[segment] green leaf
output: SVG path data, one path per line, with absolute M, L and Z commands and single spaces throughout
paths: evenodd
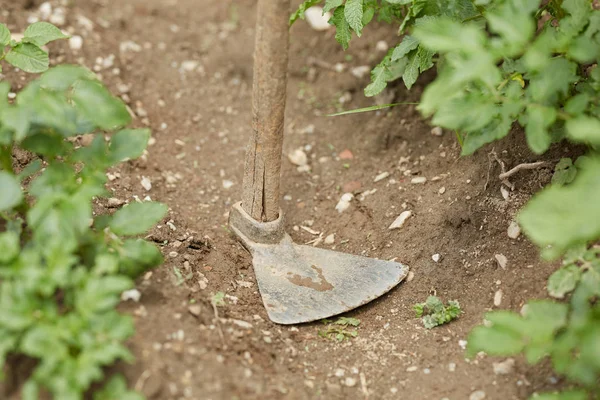
M 85 316 L 89 316 L 105 312 L 115 307 L 120 301 L 120 294 L 124 291 L 130 289 L 133 285 L 133 281 L 127 277 L 121 276 L 107 276 L 103 277 L 96 277 L 89 279 L 83 287 L 77 291 L 75 299 L 75 306 L 78 312 Z
M 550 107 L 538 106 L 531 106 L 527 108 L 527 122 L 525 126 L 525 131 L 528 145 L 535 153 L 540 154 L 546 151 L 549 147 L 552 141 L 552 139 L 547 129 L 555 122 L 557 115 L 556 109 Z
M 3 188 L 0 191 L 0 211 L 5 211 L 10 210 L 21 203 L 23 199 L 23 194 L 19 182 L 15 176 L 9 173 L 4 171 L 0 171 L 0 188 Z
M 129 277 L 136 278 L 149 269 L 161 264 L 163 260 L 162 255 L 156 246 L 141 239 L 129 239 L 124 242 L 120 252 L 121 259 L 120 260 L 119 271 Z
M 343 50 L 347 49 L 352 36 L 349 24 L 346 20 L 344 10 L 345 6 L 338 6 L 335 10 L 329 22 L 330 23 L 336 26 L 336 32 L 335 37 L 336 41 L 342 45 Z
M 572 97 L 566 102 L 564 110 L 569 114 L 578 115 L 583 113 L 587 108 L 590 101 L 590 95 L 587 93 L 581 93 Z
M 363 27 L 363 0 L 347 0 L 344 9 L 344 15 L 347 22 L 350 27 L 357 35 L 359 37 L 361 36 Z
M 463 51 L 469 53 L 481 50 L 484 41 L 484 37 L 481 30 L 471 25 L 464 25 L 457 21 L 442 17 L 443 18 L 433 18 L 422 23 L 415 27 L 413 34 L 421 43 L 424 46 L 430 50 L 447 52 L 448 51 Z
M 404 73 L 408 59 L 404 58 L 400 59 L 392 63 L 388 54 L 371 72 L 371 82 L 364 90 L 365 96 L 370 97 L 374 96 L 382 92 L 386 87 L 388 82 L 396 79 Z
M 6 264 L 12 261 L 16 257 L 17 257 L 20 251 L 20 238 L 18 233 L 11 231 L 8 231 L 0 233 L 0 264 Z
M 144 397 L 136 392 L 128 390 L 126 382 L 124 378 L 120 375 L 114 375 L 110 380 L 102 389 L 102 390 L 95 393 L 93 399 L 96 400 L 144 400 Z
M 322 1 L 320 0 L 305 0 L 305 1 L 301 3 L 296 11 L 290 16 L 289 23 L 290 27 L 298 18 L 305 20 L 305 13 L 307 9 L 320 3 Z
M 547 286 L 550 296 L 561 299 L 564 298 L 565 294 L 569 293 L 574 290 L 581 276 L 581 272 L 580 268 L 574 265 L 569 265 L 556 271 L 549 277 Z
M 342 5 L 344 0 L 326 0 L 324 5 L 323 10 L 324 13 Z
M 401 43 L 395 47 L 392 53 L 391 60 L 395 61 L 405 56 L 412 50 L 416 49 L 419 45 L 419 40 L 412 36 L 406 35 L 403 39 Z
M 25 30 L 24 35 L 23 41 L 35 44 L 39 47 L 43 46 L 50 42 L 55 40 L 68 38 L 69 36 L 63 34 L 61 30 L 55 26 L 49 23 L 45 22 L 37 22 L 32 24 Z
M 513 121 L 507 118 L 502 119 L 496 119 L 483 128 L 476 132 L 469 132 L 464 139 L 462 147 L 461 155 L 470 155 L 486 144 L 505 137 L 509 132 Z
M 148 202 L 138 203 L 136 202 L 122 208 L 115 213 L 111 219 L 109 226 L 112 232 L 118 235 L 131 236 L 145 233 L 163 218 L 169 208 L 162 203 L 152 202 Z
M 532 74 L 527 92 L 528 96 L 535 102 L 543 104 L 553 104 L 562 96 L 566 95 L 569 90 L 570 84 L 575 82 L 579 79 L 576 73 L 577 65 L 563 58 L 553 58 L 538 74 Z
M 504 52 L 503 56 L 508 57 L 512 56 L 521 52 L 523 48 L 530 40 L 535 32 L 536 26 L 533 18 L 531 18 L 531 13 L 537 10 L 538 6 L 538 0 L 530 1 L 507 1 L 490 11 L 485 13 L 491 31 L 498 34 L 503 40 L 502 44 L 504 48 Z
M 0 119 L 5 127 L 14 132 L 14 140 L 19 142 L 25 138 L 29 131 L 30 127 L 30 109 L 23 107 L 11 107 L 5 108 L 0 111 Z
M 213 295 L 211 299 L 211 303 L 215 306 L 225 306 L 226 304 L 224 299 L 225 297 L 225 293 L 221 292 L 217 292 L 217 293 Z
M 39 398 L 39 387 L 37 383 L 31 378 L 23 385 L 22 394 L 22 400 L 38 400 Z
M 331 117 L 338 116 L 368 112 L 375 111 L 392 107 L 400 105 L 414 105 L 419 103 L 409 102 L 404 102 L 400 103 L 395 103 L 379 105 L 371 106 L 357 109 L 349 110 L 331 114 L 327 114 L 326 116 Z
M 577 174 L 577 168 L 573 164 L 571 158 L 562 158 L 555 167 L 554 173 L 551 180 L 553 184 L 562 185 L 568 184 L 572 182 L 575 178 Z
M 478 326 L 473 329 L 470 334 L 467 341 L 467 352 L 469 356 L 473 356 L 480 351 L 483 351 L 490 355 L 503 356 L 518 354 L 524 349 L 524 343 L 519 334 L 511 330 L 501 327 L 490 327 Z
M 600 238 L 600 225 L 589 221 L 600 221 L 600 203 L 589 200 L 600 198 L 600 182 L 597 171 L 600 170 L 600 157 L 594 157 L 582 165 L 575 180 L 567 186 L 552 185 L 536 195 L 519 213 L 518 221 L 524 231 L 534 243 L 545 249 L 544 253 L 546 257 L 555 258 L 572 246 Z
M 3 52 L 3 48 L 7 46 L 9 43 L 11 39 L 11 34 L 9 30 L 5 24 L 1 23 L 0 24 L 0 54 L 4 53 Z
M 130 159 L 135 159 L 142 155 L 148 143 L 151 133 L 149 129 L 126 129 L 118 132 L 111 137 L 109 152 L 112 163 L 118 163 Z
M 550 393 L 543 393 L 532 397 L 528 400 L 588 400 L 589 398 L 588 394 L 582 390 L 577 390 L 575 391 L 571 390 L 567 390 L 569 391 Z
M 417 79 L 419 75 L 419 67 L 420 61 L 419 57 L 418 52 L 412 52 L 414 53 L 410 56 L 403 75 L 402 74 L 402 78 L 407 89 L 411 90 L 410 89 Z
M 118 127 L 124 126 L 130 122 L 131 118 L 124 103 L 119 99 L 111 95 L 109 91 L 99 82 L 88 80 L 80 80 L 75 83 L 72 95 L 75 106 L 88 120 L 93 122 L 98 127 L 105 130 L 112 130 Z
M 568 120 L 565 125 L 566 127 L 567 136 L 574 141 L 591 144 L 595 146 L 600 146 L 600 119 L 583 115 Z
M 39 81 L 40 87 L 56 91 L 65 91 L 73 86 L 74 83 L 81 79 L 95 80 L 95 76 L 91 71 L 84 67 L 75 65 L 61 65 L 50 69 L 41 75 Z
M 30 43 L 19 43 L 8 52 L 5 58 L 7 62 L 20 69 L 26 72 L 33 73 L 38 73 L 46 71 L 49 65 L 49 57 L 47 53 L 34 44 Z

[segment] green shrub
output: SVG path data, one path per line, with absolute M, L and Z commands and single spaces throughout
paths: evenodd
M 324 10 L 334 10 L 330 21 L 336 28 L 336 39 L 346 50 L 353 34 L 361 36 L 363 28 L 374 18 L 398 25 L 402 38 L 371 72 L 371 83 L 364 89 L 367 97 L 381 92 L 389 82 L 401 78 L 409 90 L 422 73 L 436 64 L 438 71 L 436 79 L 425 88 L 418 109 L 436 125 L 456 131 L 464 155 L 469 155 L 486 144 L 505 137 L 516 123 L 523 127 L 528 145 L 534 153 L 542 154 L 553 144 L 564 140 L 588 146 L 590 152 L 573 164 L 571 160 L 563 160 L 557 165 L 552 184 L 533 197 L 519 214 L 518 219 L 528 237 L 540 247 L 544 259 L 555 259 L 566 253 L 563 267 L 553 274 L 548 281 L 549 295 L 558 298 L 567 297 L 567 302 L 531 301 L 522 316 L 505 310 L 487 314 L 488 326 L 475 328 L 469 339 L 469 353 L 484 351 L 489 354 L 504 355 L 523 353 L 532 364 L 549 355 L 557 372 L 565 375 L 579 386 L 579 390 L 541 396 L 546 399 L 585 399 L 600 392 L 600 250 L 594 245 L 600 238 L 600 69 L 597 65 L 600 55 L 600 12 L 591 0 L 448 0 L 325 0 Z M 301 6 L 291 19 L 302 18 L 306 6 Z M 307 1 L 313 6 L 322 1 Z
M 145 233 L 166 214 L 167 207 L 159 203 L 148 202 L 131 204 L 110 215 L 94 214 L 93 200 L 106 195 L 106 169 L 125 160 L 139 157 L 146 147 L 150 134 L 149 130 L 119 129 L 130 122 L 130 116 L 124 104 L 110 93 L 89 71 L 81 67 L 65 65 L 50 69 L 20 91 L 12 103 L 8 103 L 9 83 L 0 81 L 0 283 L 0 366 L 4 366 L 8 356 L 25 356 L 36 360 L 36 367 L 22 389 L 22 399 L 27 400 L 37 399 L 42 390 L 61 400 L 81 399 L 93 382 L 103 382 L 104 368 L 119 360 L 132 361 L 132 356 L 123 343 L 135 332 L 132 319 L 115 311 L 122 292 L 134 286 L 133 278 L 162 262 L 161 253 L 155 246 L 134 236 Z M 48 68 L 47 53 L 38 47 L 52 40 L 64 37 L 57 28 L 44 22 L 29 26 L 21 43 L 12 42 L 7 28 L 0 23 L 1 58 L 25 71 L 40 72 Z M 114 376 L 95 399 L 140 399 L 140 395 L 128 391 L 122 377 Z M 32 159 L 22 171 L 13 170 L 13 151 L 25 152 Z M 73 139 L 79 134 L 96 133 L 90 146 L 78 147 Z M 103 133 L 116 131 L 108 140 Z

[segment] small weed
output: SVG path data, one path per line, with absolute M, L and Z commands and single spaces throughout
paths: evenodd
M 225 306 L 226 304 L 224 299 L 225 297 L 225 293 L 221 292 L 216 292 L 218 293 L 214 294 L 211 300 L 211 303 L 216 307 L 221 306 Z
M 421 318 L 426 329 L 430 329 L 436 326 L 442 325 L 456 319 L 462 312 L 458 301 L 451 299 L 445 307 L 443 303 L 437 296 L 429 296 L 426 302 L 415 304 L 413 307 L 416 313 L 416 317 Z
M 346 339 L 350 339 L 358 336 L 358 329 L 351 329 L 350 327 L 358 328 L 360 324 L 360 319 L 345 317 L 341 317 L 334 321 L 326 319 L 322 320 L 323 324 L 327 325 L 325 329 L 319 331 L 317 336 L 324 338 L 334 340 L 338 342 L 342 342 Z

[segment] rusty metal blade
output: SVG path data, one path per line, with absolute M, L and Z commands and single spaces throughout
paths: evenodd
M 293 324 L 314 321 L 343 313 L 365 304 L 386 293 L 398 284 L 407 276 L 408 267 L 396 262 L 386 261 L 348 254 L 307 246 L 294 244 L 289 236 L 285 235 L 279 244 L 262 244 L 246 242 L 253 255 L 253 264 L 259 288 L 270 319 L 278 324 Z

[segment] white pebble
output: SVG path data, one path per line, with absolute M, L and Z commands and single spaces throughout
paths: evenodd
M 324 241 L 324 244 L 329 245 L 334 244 L 335 240 L 335 234 L 331 234 L 327 236 Z
M 520 235 L 521 231 L 520 227 L 516 221 L 512 221 L 509 226 L 507 232 L 509 238 L 513 239 L 517 239 Z
M 376 43 L 376 50 L 382 52 L 387 52 L 389 48 L 389 47 L 386 41 L 381 40 Z
M 288 155 L 288 159 L 295 165 L 299 166 L 303 166 L 307 165 L 308 161 L 308 158 L 306 154 L 302 148 L 298 148 Z
M 81 50 L 83 43 L 83 39 L 80 35 L 75 35 L 70 38 L 68 42 L 71 49 L 71 50 L 76 51 Z
M 334 373 L 336 377 L 343 377 L 345 374 L 345 370 L 341 368 L 337 368 L 339 369 L 336 369 L 335 373 Z
M 427 180 L 427 178 L 425 177 L 416 177 L 411 180 L 412 185 L 413 184 L 424 184 Z
M 149 191 L 152 189 L 152 185 L 151 180 L 147 177 L 143 176 L 141 180 L 141 184 L 143 188 L 147 191 Z
M 438 262 L 441 260 L 441 255 L 436 253 L 437 254 L 432 255 L 432 260 L 437 263 Z
M 308 23 L 314 30 L 321 31 L 328 30 L 333 26 L 328 23 L 332 16 L 330 12 L 323 13 L 323 7 L 314 6 L 309 8 L 305 12 L 305 16 Z
M 374 178 L 374 182 L 378 182 L 388 177 L 389 177 L 390 173 L 386 171 L 378 175 Z
M 500 306 L 502 301 L 503 292 L 500 288 L 500 290 L 496 291 L 494 295 L 494 306 L 498 307 Z
M 459 346 L 464 350 L 465 348 L 466 350 L 467 342 L 466 340 L 459 340 L 458 342 Z
M 496 363 L 497 362 L 493 363 L 493 369 L 495 374 L 498 375 L 506 375 L 510 374 L 513 370 L 515 365 L 515 360 L 511 358 L 509 358 L 504 361 Z
M 446 188 L 445 187 L 441 187 L 438 191 L 439 194 L 444 194 L 446 192 Z
M 136 289 L 130 289 L 132 290 L 128 290 L 121 293 L 121 299 L 122 301 L 126 301 L 131 300 L 138 303 L 141 297 L 141 293 Z
M 406 282 L 410 282 L 414 279 L 414 275 L 415 276 L 413 271 L 410 271 L 407 276 L 406 281 Z
M 231 188 L 234 184 L 235 183 L 230 180 L 223 180 L 222 183 L 223 188 L 226 189 L 226 190 Z
M 479 390 L 474 392 L 469 396 L 469 400 L 482 400 L 486 398 L 486 393 L 483 391 Z
M 503 186 L 502 185 L 500 189 L 501 193 L 501 194 L 504 199 L 504 200 L 508 200 L 509 196 L 509 191 Z
M 435 127 L 431 129 L 431 134 L 435 136 L 441 136 L 443 135 L 443 131 L 441 127 Z
M 408 218 L 412 216 L 412 211 L 408 210 L 403 212 L 396 218 L 396 220 L 389 226 L 389 230 L 397 229 L 401 228 L 405 223 Z
M 448 369 L 450 372 L 454 372 L 456 369 L 456 363 L 449 363 L 448 365 Z
M 507 263 L 508 262 L 507 257 L 502 254 L 497 254 L 494 256 L 496 260 L 498 265 L 503 269 L 506 269 Z
M 362 65 L 364 66 L 360 66 L 352 68 L 351 71 L 352 75 L 359 79 L 360 79 L 369 74 L 371 70 L 371 67 L 367 65 Z
M 350 203 L 354 196 L 352 193 L 346 193 L 341 196 L 341 197 L 338 203 L 335 208 L 339 213 L 341 213 L 348 209 L 350 205 Z
M 349 387 L 353 387 L 356 386 L 357 382 L 358 381 L 354 378 L 350 377 L 346 377 L 344 381 L 345 386 Z
M 417 371 L 418 367 L 416 366 L 411 366 L 407 368 L 406 371 L 409 372 L 413 372 Z

